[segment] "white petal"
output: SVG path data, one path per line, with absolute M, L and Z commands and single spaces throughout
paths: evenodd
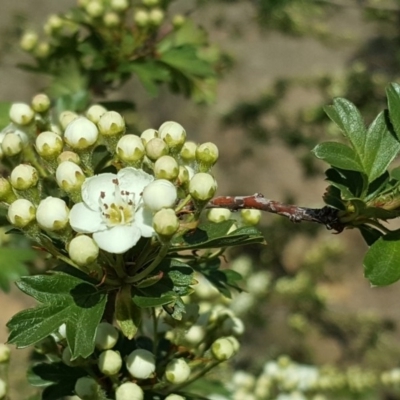
M 74 205 L 71 210 L 69 215 L 69 219 L 71 227 L 77 232 L 82 233 L 90 233 L 101 230 L 106 229 L 106 227 L 99 211 L 94 211 L 89 208 L 82 202 Z
M 154 233 L 155 232 L 152 225 L 153 221 L 153 216 L 152 211 L 146 208 L 142 207 L 141 207 L 135 211 L 135 223 L 138 227 L 140 229 L 142 237 L 151 237 Z
M 108 173 L 104 173 L 86 179 L 82 187 L 82 197 L 84 202 L 87 206 L 93 210 L 99 210 L 99 199 L 101 194 L 103 194 L 103 199 L 105 203 L 110 203 L 114 200 L 115 194 L 115 183 L 114 183 L 117 178 L 117 174 Z
M 141 170 L 131 167 L 121 169 L 118 173 L 118 178 L 120 189 L 128 191 L 137 195 L 139 195 L 148 184 L 154 180 L 153 176 Z
M 125 252 L 131 248 L 137 243 L 141 236 L 141 232 L 139 228 L 135 225 L 119 225 L 101 232 L 96 232 L 93 234 L 93 238 L 99 247 L 100 248 L 111 253 L 121 254 Z

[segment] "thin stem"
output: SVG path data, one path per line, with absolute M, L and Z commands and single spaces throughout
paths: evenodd
M 156 314 L 156 308 L 152 306 L 151 310 L 153 322 L 153 354 L 156 355 L 156 353 L 158 345 L 158 317 Z
M 122 279 L 126 277 L 127 275 L 124 266 L 124 261 L 123 256 L 122 254 L 118 254 L 116 258 L 116 261 L 113 267 L 116 272 L 118 277 Z

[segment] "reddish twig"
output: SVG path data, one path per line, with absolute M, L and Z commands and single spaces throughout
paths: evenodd
M 344 225 L 340 221 L 338 217 L 338 210 L 328 206 L 318 209 L 302 207 L 292 205 L 284 204 L 275 200 L 267 199 L 260 193 L 257 193 L 251 196 L 222 196 L 214 198 L 207 204 L 206 208 L 226 208 L 232 211 L 237 211 L 243 209 L 255 209 L 277 214 L 288 218 L 293 222 L 300 222 L 304 221 L 320 223 L 324 225 L 329 229 L 334 229 L 338 232 L 340 232 L 344 229 Z

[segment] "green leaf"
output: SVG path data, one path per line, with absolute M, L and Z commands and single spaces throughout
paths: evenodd
M 386 90 L 386 93 L 388 102 L 389 116 L 393 127 L 398 139 L 400 139 L 400 85 L 396 83 L 390 83 Z
M 141 321 L 141 311 L 132 300 L 131 285 L 124 285 L 119 291 L 116 297 L 115 316 L 116 320 L 126 338 L 131 339 L 137 334 L 138 328 Z
M 138 306 L 142 308 L 155 307 L 166 305 L 175 302 L 178 297 L 174 292 L 168 292 L 159 297 L 150 297 L 135 295 L 133 298 L 133 302 Z
M 9 343 L 14 343 L 18 347 L 26 347 L 38 342 L 57 330 L 62 324 L 66 323 L 66 338 L 74 359 L 80 356 L 85 358 L 92 354 L 94 347 L 94 341 L 96 329 L 102 318 L 106 302 L 107 296 L 94 285 L 86 280 L 60 272 L 52 274 L 23 277 L 16 285 L 25 293 L 33 297 L 42 304 L 35 308 L 22 311 L 17 314 L 6 324 L 10 330 Z
M 357 227 L 360 231 L 364 239 L 368 246 L 370 246 L 374 243 L 381 237 L 384 235 L 381 232 L 374 228 L 366 225 L 362 225 Z
M 374 242 L 364 257 L 364 269 L 366 278 L 370 281 L 372 285 L 379 286 L 383 286 L 391 284 L 399 280 L 400 278 L 400 231 L 394 231 L 380 238 Z
M 19 279 L 22 275 L 26 275 L 28 272 L 25 262 L 31 261 L 36 257 L 36 253 L 32 250 L 28 249 L 14 248 L 0 248 L 0 289 L 6 292 L 8 292 L 10 288 L 10 283 L 15 281 Z
M 340 189 L 342 199 L 347 200 L 360 197 L 364 190 L 364 188 L 367 183 L 364 174 L 356 171 L 346 170 L 335 168 L 330 168 L 325 172 L 326 176 L 326 180 L 330 182 L 336 188 Z
M 400 167 L 398 167 L 394 168 L 394 169 L 390 171 L 390 177 L 398 181 L 400 181 Z
M 351 170 L 360 172 L 364 172 L 363 166 L 358 162 L 356 153 L 348 146 L 341 143 L 333 142 L 325 142 L 317 145 L 312 151 L 316 157 L 326 162 L 334 167 L 347 170 Z
M 9 111 L 12 103 L 8 102 L 0 102 L 0 131 L 10 123 L 9 115 Z

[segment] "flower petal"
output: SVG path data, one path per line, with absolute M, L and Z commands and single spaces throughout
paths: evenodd
M 121 190 L 125 190 L 131 193 L 135 193 L 138 196 L 148 184 L 154 180 L 153 176 L 141 170 L 131 167 L 127 167 L 122 169 L 118 172 L 118 177 L 119 185 Z
M 100 249 L 110 252 L 110 253 L 121 254 L 125 252 L 134 246 L 139 240 L 141 236 L 141 231 L 137 225 L 119 225 L 100 232 L 95 232 L 92 237 Z
M 113 202 L 115 196 L 115 192 L 117 175 L 110 173 L 103 173 L 86 179 L 82 186 L 82 198 L 85 204 L 91 209 L 95 211 L 100 209 L 100 205 L 99 201 L 101 195 L 104 203 Z
M 82 202 L 74 205 L 71 210 L 69 216 L 69 221 L 71 226 L 74 231 L 81 233 L 91 233 L 97 231 L 106 229 L 106 225 L 104 224 L 103 220 L 99 211 L 93 211 Z
M 144 237 L 151 237 L 154 233 L 155 232 L 153 226 L 152 227 L 153 221 L 153 215 L 152 211 L 142 206 L 136 210 L 135 215 L 135 223 L 141 231 L 141 235 Z

